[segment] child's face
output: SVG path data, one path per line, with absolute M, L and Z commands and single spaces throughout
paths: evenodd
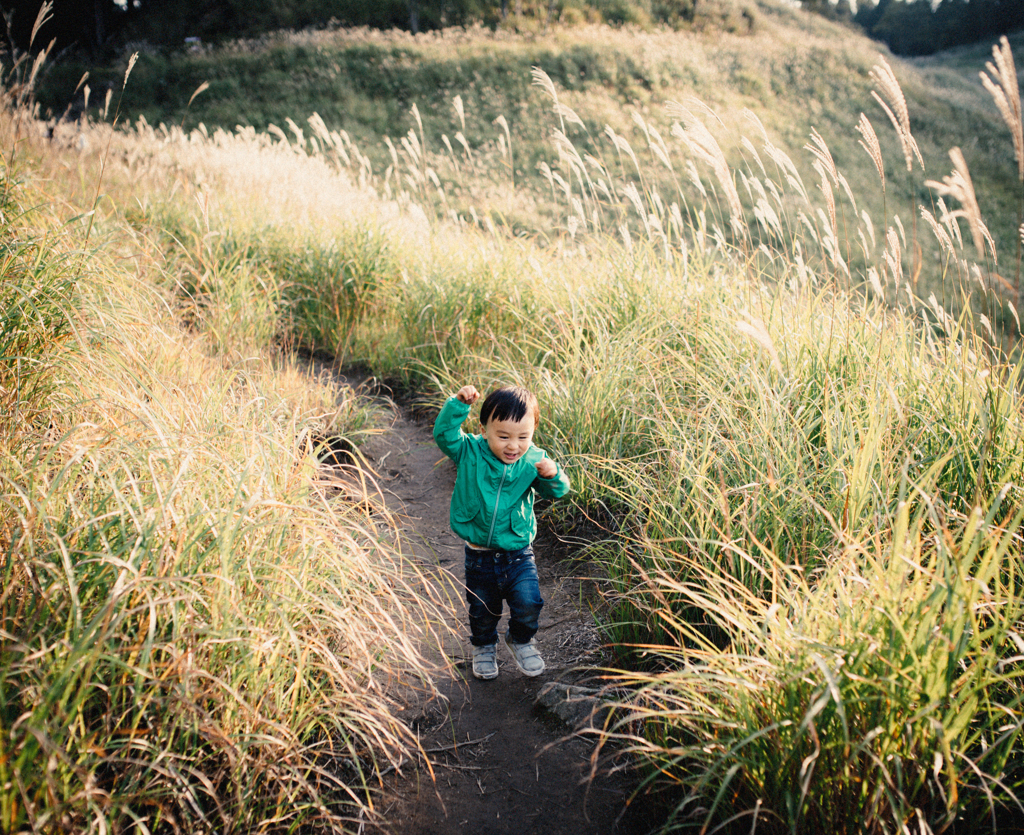
M 533 416 L 529 413 L 520 420 L 496 420 L 492 418 L 484 427 L 483 434 L 488 443 L 491 452 L 501 461 L 506 464 L 511 464 L 523 455 L 530 447 L 535 429 L 535 422 Z

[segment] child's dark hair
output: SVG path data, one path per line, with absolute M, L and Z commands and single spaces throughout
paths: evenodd
M 517 386 L 509 386 L 496 389 L 486 397 L 481 407 L 480 418 L 481 424 L 486 425 L 491 419 L 521 421 L 528 413 L 533 416 L 535 428 L 539 423 L 539 406 L 536 396 L 527 389 Z

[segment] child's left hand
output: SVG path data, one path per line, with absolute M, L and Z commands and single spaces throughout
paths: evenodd
M 555 477 L 558 471 L 557 465 L 550 459 L 546 457 L 536 462 L 535 466 L 539 476 L 549 479 Z

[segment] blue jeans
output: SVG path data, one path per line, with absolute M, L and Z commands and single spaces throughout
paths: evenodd
M 516 643 L 528 643 L 538 631 L 539 616 L 544 602 L 540 593 L 538 577 L 532 546 L 513 552 L 474 549 L 467 546 L 465 550 L 465 571 L 472 645 L 487 646 L 495 644 L 498 638 L 497 629 L 503 610 L 503 600 L 509 604 L 509 639 Z

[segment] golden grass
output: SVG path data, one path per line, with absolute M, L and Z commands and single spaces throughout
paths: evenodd
M 952 172 L 944 177 L 942 182 L 927 180 L 926 185 L 933 189 L 941 196 L 948 196 L 958 201 L 962 208 L 948 213 L 939 218 L 944 222 L 960 217 L 966 219 L 971 232 L 978 259 L 983 261 L 986 257 L 986 242 L 988 246 L 988 252 L 995 263 L 996 255 L 994 243 L 983 220 L 968 168 L 962 152 L 959 148 L 953 148 L 950 152 L 954 167 Z
M 85 153 L 55 152 L 17 120 L 2 115 L 7 164 L 19 159 L 19 183 L 6 182 L 4 290 L 22 280 L 38 294 L 69 265 L 76 266 L 73 290 L 61 298 L 69 336 L 23 363 L 48 381 L 44 399 L 32 403 L 24 369 L 3 360 L 5 393 L 20 399 L 0 423 L 0 526 L 5 592 L 1 596 L 5 717 L 1 755 L 0 828 L 45 827 L 116 829 L 130 823 L 156 830 L 169 820 L 184 830 L 277 831 L 305 824 L 336 833 L 373 814 L 373 787 L 381 771 L 416 749 L 415 737 L 393 714 L 396 686 L 430 688 L 430 666 L 420 653 L 444 619 L 395 544 L 392 522 L 374 498 L 372 478 L 344 483 L 317 461 L 319 439 L 338 434 L 357 441 L 378 419 L 362 399 L 327 376 L 316 378 L 278 344 L 280 307 L 271 276 L 219 264 L 209 244 L 218 237 L 218 214 L 192 201 L 202 239 L 193 246 L 212 302 L 193 306 L 179 296 L 182 263 L 110 211 L 112 194 L 98 196 L 95 177 L 103 170 L 103 186 L 125 195 L 125 171 L 141 186 L 176 170 L 178 190 L 191 174 L 203 181 L 194 194 L 209 194 L 234 172 L 262 196 L 275 177 L 259 173 L 273 157 L 280 175 L 297 155 L 270 143 L 241 170 L 233 148 L 153 140 L 146 153 L 109 128 L 89 130 Z M 297 191 L 290 212 L 330 213 L 333 196 Z M 69 200 L 99 209 L 87 221 Z M 264 224 L 276 219 L 267 200 L 266 214 L 246 219 Z
M 993 46 L 993 62 L 986 63 L 986 71 L 979 73 L 983 85 L 992 97 L 1011 134 L 1015 156 L 1017 160 L 1019 177 L 1024 183 L 1024 125 L 1021 114 L 1021 102 L 1017 80 L 1017 74 L 1008 40 L 1004 35 L 997 46 Z
M 89 304 L 99 321 L 110 307 L 139 305 L 112 334 L 92 326 L 72 367 L 76 380 L 102 382 L 102 396 L 87 404 L 85 387 L 67 386 L 67 453 L 91 478 L 115 461 L 132 474 L 115 492 L 158 484 L 159 526 L 171 531 L 192 507 L 207 531 L 230 530 L 243 556 L 217 552 L 235 585 L 201 579 L 219 598 L 208 606 L 225 623 L 244 601 L 239 592 L 267 581 L 274 594 L 318 587 L 331 624 L 300 630 L 286 663 L 301 665 L 305 646 L 343 693 L 359 694 L 350 720 L 385 758 L 404 735 L 385 712 L 371 714 L 381 677 L 417 668 L 413 642 L 395 638 L 398 659 L 381 670 L 378 643 L 418 627 L 400 571 L 374 575 L 367 589 L 357 579 L 390 556 L 362 507 L 336 514 L 304 439 L 347 419 L 331 411 L 330 387 L 305 386 L 274 346 L 274 334 L 288 327 L 287 278 L 259 259 L 273 234 L 296 252 L 324 248 L 360 224 L 379 230 L 395 258 L 355 309 L 330 344 L 423 390 L 428 401 L 458 380 L 522 382 L 537 390 L 545 406 L 545 444 L 577 474 L 579 512 L 608 527 L 610 564 L 623 570 L 612 600 L 637 616 L 617 626 L 651 651 L 651 636 L 690 635 L 695 590 L 683 570 L 711 577 L 697 600 L 722 632 L 749 623 L 754 668 L 780 661 L 763 642 L 786 631 L 760 628 L 800 613 L 801 600 L 816 592 L 810 626 L 829 623 L 832 590 L 814 588 L 856 558 L 932 547 L 944 557 L 961 529 L 932 522 L 946 511 L 972 532 L 971 507 L 1016 503 L 1021 437 L 1013 366 L 999 350 L 991 317 L 961 316 L 941 302 L 968 303 L 978 287 L 1004 292 L 987 263 L 995 254 L 962 153 L 945 181 L 929 180 L 938 204 L 922 216 L 957 284 L 949 299 L 919 300 L 907 256 L 920 242 L 899 217 L 883 216 L 880 236 L 824 135 L 813 130 L 807 145 L 819 188 L 806 188 L 797 165 L 754 113 L 755 139 L 742 138 L 744 165 L 731 168 L 728 140 L 749 115 L 723 117 L 696 96 L 673 109 L 667 130 L 642 105 L 606 124 L 604 160 L 576 144 L 588 116 L 540 70 L 534 74 L 557 121 L 546 173 L 561 219 L 545 240 L 522 239 L 499 227 L 493 206 L 458 209 L 439 186 L 440 159 L 425 148 L 421 121 L 392 147 L 392 170 L 375 176 L 353 143 L 314 119 L 270 131 L 190 132 L 138 124 L 89 144 L 111 148 L 109 214 L 97 216 L 98 231 L 113 234 L 124 206 L 141 231 L 186 230 L 171 253 L 188 252 L 187 267 L 139 263 L 147 292 L 111 291 L 118 304 Z M 779 663 L 779 684 L 811 682 L 767 713 L 747 700 L 754 721 L 805 729 L 806 703 L 847 710 L 827 681 L 832 669 L 813 661 L 795 671 Z M 908 102 L 893 70 L 883 58 L 872 70 L 873 95 L 894 126 L 907 173 L 924 160 L 910 129 Z M 639 711 L 653 733 L 636 746 L 655 763 L 671 747 L 677 714 Z M 647 693 L 667 704 L 686 704 L 701 671 L 686 666 L 682 679 L 652 673 Z M 515 124 L 497 122 L 504 145 L 492 160 L 515 198 Z M 885 190 L 883 147 L 863 113 L 856 129 Z M 479 160 L 456 135 L 443 160 L 467 179 Z M 970 553 L 1018 548 L 989 519 Z M 195 305 L 195 335 L 158 323 L 179 314 L 182 294 Z M 273 655 L 272 631 L 255 627 L 250 605 L 242 624 L 259 639 L 251 657 Z M 731 788 L 726 756 L 696 776 L 698 782 L 725 764 L 710 792 Z M 751 774 L 792 774 L 772 769 L 780 748 L 755 761 Z M 730 40 L 719 52 L 705 45 L 695 60 L 727 62 Z M 290 697 L 303 690 L 281 676 L 269 692 Z M 235 702 L 225 726 L 236 730 L 249 705 Z M 959 227 L 967 220 L 977 259 L 967 256 Z M 940 791 L 961 785 L 957 774 L 935 779 Z M 651 171 L 668 172 L 673 189 L 660 189 Z M 460 97 L 454 107 L 463 133 L 468 115 Z M 94 373 L 100 351 L 115 373 Z M 189 288 L 217 290 L 200 305 Z M 174 481 L 196 468 L 205 483 Z M 646 46 L 655 52 L 669 43 L 655 33 Z M 855 234 L 864 249 L 858 264 L 850 254 Z M 146 249 L 139 241 L 116 240 L 131 253 Z M 811 771 L 791 762 L 806 790 Z M 845 725 L 837 712 L 831 751 Z M 815 29 L 807 38 L 822 47 L 826 36 Z M 98 165 L 92 152 L 72 166 Z M 814 630 L 788 635 L 798 646 Z M 659 648 L 670 667 L 679 652 Z M 283 544 L 287 566 L 273 563 Z

